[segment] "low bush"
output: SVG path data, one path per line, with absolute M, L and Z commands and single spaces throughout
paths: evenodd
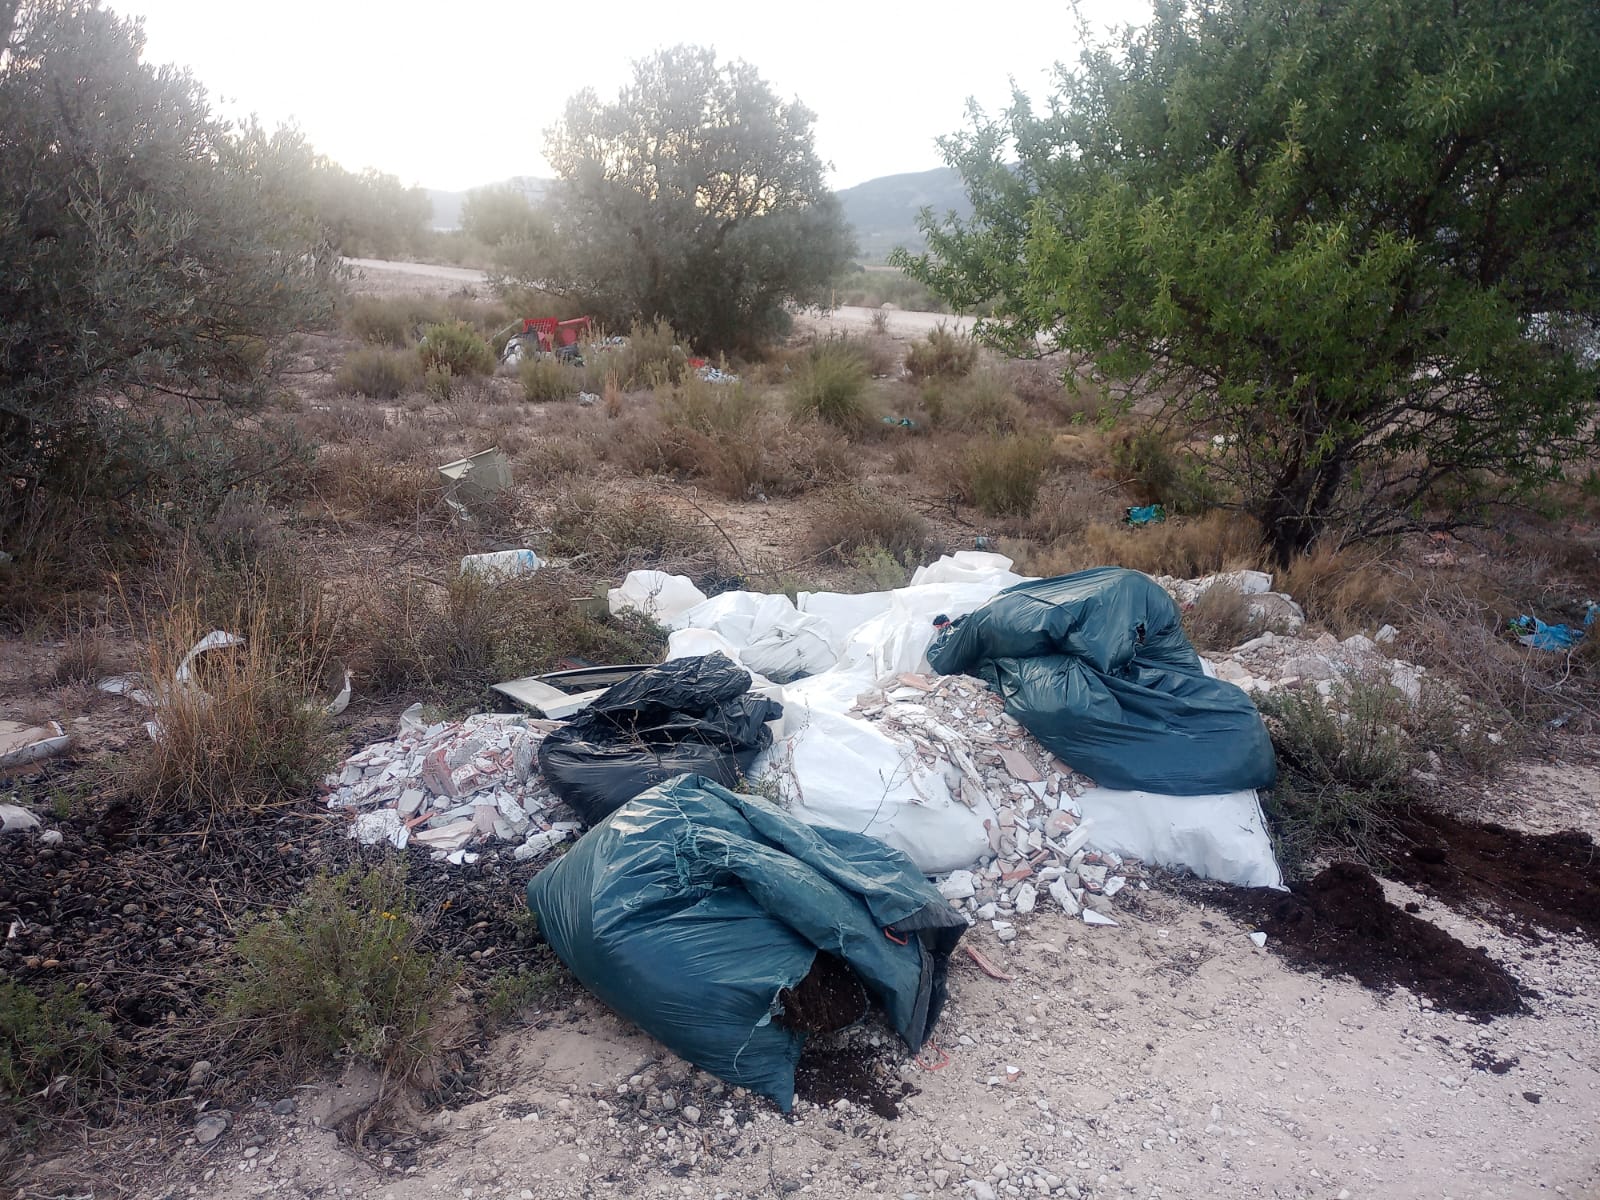
M 1048 576 L 1108 565 L 1121 566 L 1151 574 L 1192 578 L 1227 570 L 1259 568 L 1263 556 L 1257 525 L 1242 514 L 1219 510 L 1197 519 L 1175 520 L 1139 528 L 1101 522 L 1084 524 L 1080 530 L 1046 546 L 1032 548 L 1023 558 L 1027 573 Z
M 1275 576 L 1277 588 L 1293 596 L 1311 620 L 1319 622 L 1341 637 L 1358 632 L 1371 632 L 1384 624 L 1399 621 L 1415 599 L 1416 589 L 1409 576 L 1384 565 L 1380 548 L 1356 548 L 1341 550 L 1328 543 L 1293 560 Z
M 653 498 L 611 498 L 582 486 L 556 497 L 548 515 L 550 553 L 581 560 L 587 569 L 610 577 L 635 568 L 655 567 L 692 575 L 716 567 L 718 537 L 697 519 L 685 519 Z
M 525 400 L 538 403 L 569 399 L 582 389 L 582 372 L 550 355 L 541 355 L 526 360 L 518 367 L 518 376 Z
M 425 372 L 447 367 L 452 377 L 467 378 L 488 375 L 495 369 L 496 359 L 492 349 L 482 336 L 462 322 L 438 323 L 428 327 L 418 350 L 419 359 Z
M 353 614 L 350 659 L 367 689 L 382 696 L 428 694 L 448 704 L 481 704 L 490 685 L 505 679 L 553 670 L 560 660 L 572 654 L 605 662 L 658 661 L 665 649 L 664 632 L 644 619 L 595 615 L 573 600 L 573 587 L 563 585 L 552 568 L 533 577 L 498 580 L 475 575 L 452 577 L 445 587 L 416 577 L 392 581 L 377 589 Z
M 906 352 L 905 364 L 906 372 L 915 378 L 942 377 L 961 377 L 970 373 L 978 362 L 978 346 L 970 337 L 954 333 L 941 324 L 928 333 L 923 341 L 912 343 Z
M 838 489 L 822 498 L 808 534 L 809 549 L 823 559 L 849 565 L 857 565 L 863 552 L 882 552 L 897 563 L 918 562 L 941 551 L 942 546 L 926 519 L 889 494 L 868 487 L 852 486 Z
M 1118 478 L 1130 482 L 1137 496 L 1148 503 L 1161 503 L 1171 515 L 1200 515 L 1219 505 L 1225 499 L 1222 489 L 1209 478 L 1204 460 L 1181 448 L 1164 432 L 1148 426 L 1127 433 L 1113 443 L 1111 449 L 1112 462 Z
M 0 980 L 0 1177 L 31 1144 L 52 1117 L 75 1115 L 92 1101 L 111 1069 L 112 1033 L 107 1021 L 88 1009 L 79 993 L 63 986 L 42 994 L 18 983 Z
M 1028 424 L 1026 409 L 1011 389 L 1005 377 L 997 371 L 979 371 L 964 380 L 952 381 L 937 377 L 925 382 L 922 389 L 923 404 L 931 419 L 938 413 L 937 425 L 972 434 L 994 436 L 1022 431 Z
M 107 783 L 152 813 L 228 814 L 301 799 L 312 791 L 334 759 L 335 743 L 320 705 L 330 667 L 334 620 L 310 582 L 299 583 L 293 592 L 253 567 L 239 572 L 211 572 L 189 583 L 206 596 L 180 599 L 159 615 L 148 639 L 146 679 L 159 700 L 154 713 L 160 736 L 136 746 L 108 767 Z M 215 628 L 243 636 L 244 645 L 211 650 L 190 664 L 188 681 L 172 683 L 192 647 Z
M 452 961 L 422 948 L 423 923 L 400 866 L 388 864 L 367 870 L 352 869 L 336 876 L 319 875 L 308 884 L 302 897 L 284 913 L 261 915 L 238 936 L 236 959 L 226 970 L 225 1016 L 238 1022 L 260 1052 L 281 1059 L 287 1075 L 348 1056 L 404 1078 L 426 1064 L 432 1052 L 435 1018 L 453 991 L 460 970 Z
M 386 456 L 370 444 L 325 447 L 317 458 L 311 482 L 316 493 L 346 514 L 379 523 L 412 524 L 425 512 L 437 507 L 444 488 L 435 467 L 414 459 Z
M 631 388 L 657 388 L 681 382 L 687 372 L 687 356 L 670 324 L 663 319 L 650 324 L 635 323 L 629 333 L 626 345 L 618 348 L 598 347 L 589 349 L 586 358 L 606 372 L 615 373 L 623 386 Z
M 1049 468 L 1051 457 L 1049 442 L 1038 438 L 1011 436 L 973 442 L 961 459 L 960 484 L 964 500 L 991 517 L 1028 516 L 1035 506 L 1039 490 Z
M 869 378 L 866 365 L 855 349 L 839 340 L 819 342 L 808 350 L 795 365 L 788 391 L 790 411 L 799 418 L 817 420 L 849 432 L 862 432 L 876 417 L 868 395 Z
M 352 351 L 334 374 L 334 385 L 340 392 L 357 394 L 377 399 L 393 400 L 417 385 L 419 374 L 415 357 L 406 351 L 367 347 Z
M 407 295 L 392 297 L 360 296 L 351 298 L 341 306 L 343 323 L 348 331 L 363 340 L 376 345 L 403 348 L 413 345 L 428 326 L 448 319 L 449 314 L 443 301 L 433 297 Z
M 109 639 L 100 627 L 81 625 L 67 633 L 60 652 L 52 662 L 46 674 L 46 681 L 54 686 L 72 686 L 95 684 L 107 674 L 106 665 L 109 647 Z
M 1253 615 L 1248 597 L 1237 586 L 1219 581 L 1206 589 L 1182 614 L 1182 625 L 1189 640 L 1198 651 L 1222 651 L 1232 649 L 1264 631 L 1264 623 Z

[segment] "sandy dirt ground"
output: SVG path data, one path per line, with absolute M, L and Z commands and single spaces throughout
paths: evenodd
M 1524 1013 L 1482 1024 L 1436 1010 L 1403 990 L 1380 996 L 1348 981 L 1297 973 L 1170 877 L 1118 907 L 1119 927 L 1096 928 L 1042 913 L 1007 947 L 983 927 L 967 935 L 1014 981 L 992 980 L 959 955 L 937 1048 L 914 1062 L 884 1032 L 860 1031 L 913 1091 L 890 1120 L 857 1105 L 799 1103 L 790 1117 L 697 1071 L 587 997 L 536 1012 L 484 1050 L 479 1100 L 420 1120 L 420 1147 L 405 1154 L 360 1154 L 312 1119 L 320 1094 L 301 1090 L 296 1115 L 271 1116 L 269 1095 L 213 1147 L 184 1146 L 172 1159 L 166 1181 L 145 1194 L 227 1198 L 348 1196 L 387 1200 L 578 1197 L 972 1197 L 1269 1197 L 1275 1200 L 1487 1200 L 1600 1194 L 1600 954 L 1592 944 L 1560 936 L 1534 944 L 1505 936 L 1403 887 L 1385 884 L 1390 897 L 1491 955 L 1537 995 Z M 1518 823 L 1594 825 L 1593 771 L 1538 767 L 1513 779 Z

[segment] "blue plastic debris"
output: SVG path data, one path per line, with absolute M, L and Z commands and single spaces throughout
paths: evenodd
M 1535 617 L 1522 615 L 1510 623 L 1511 631 L 1519 635 L 1517 640 L 1524 645 L 1536 649 L 1555 652 L 1564 652 L 1570 650 L 1581 640 L 1600 617 L 1600 603 L 1589 602 L 1586 609 L 1585 618 L 1581 626 L 1566 624 L 1547 624 Z
M 1128 524 L 1134 526 L 1141 526 L 1153 523 L 1160 523 L 1166 521 L 1166 514 L 1164 508 L 1160 503 L 1151 505 L 1131 507 L 1125 510 L 1125 519 Z
M 887 425 L 900 427 L 908 429 L 913 429 L 917 428 L 916 422 L 912 418 L 891 415 L 882 418 L 882 423 Z

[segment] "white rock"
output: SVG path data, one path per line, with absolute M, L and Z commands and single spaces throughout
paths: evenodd
M 975 895 L 976 885 L 973 873 L 969 870 L 958 870 L 951 873 L 938 884 L 938 890 L 948 900 L 958 900 L 970 898 Z
M 1036 888 L 1031 884 L 1025 882 L 1018 887 L 1014 902 L 1016 912 L 1022 915 L 1031 914 L 1035 908 L 1037 896 Z
M 1256 931 L 1248 935 L 1250 940 L 1258 947 L 1264 947 L 1267 941 L 1267 936 L 1266 932 Z
M 1394 626 L 1386 624 L 1379 628 L 1373 637 L 1373 641 L 1379 644 L 1390 644 L 1396 641 L 1398 632 Z
M 1112 918 L 1087 907 L 1082 913 L 1082 920 L 1089 925 L 1107 925 L 1114 926 L 1119 923 Z

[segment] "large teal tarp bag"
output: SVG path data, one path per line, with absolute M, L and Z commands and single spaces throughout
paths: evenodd
M 806 1036 L 785 1023 L 782 995 L 802 983 L 821 953 L 843 959 L 912 1051 L 926 1043 L 945 1001 L 948 958 L 967 925 L 905 855 L 866 835 L 808 826 L 760 798 L 737 794 L 700 776 L 685 775 L 647 790 L 609 815 L 527 885 L 527 901 L 553 951 L 594 994 L 682 1057 L 729 1082 L 768 1096 L 787 1112 L 793 1102 L 795 1070 Z
M 1275 758 L 1268 733 L 1253 702 L 1239 687 L 1206 676 L 1181 627 L 1179 609 L 1165 590 L 1144 574 L 1119 568 L 1100 568 L 1064 576 L 1018 584 L 944 629 L 927 652 L 930 663 L 939 673 L 977 675 L 1005 700 L 1006 710 L 1066 764 L 1106 787 L 1179 795 L 1210 794 L 1273 786 L 1276 776 Z

